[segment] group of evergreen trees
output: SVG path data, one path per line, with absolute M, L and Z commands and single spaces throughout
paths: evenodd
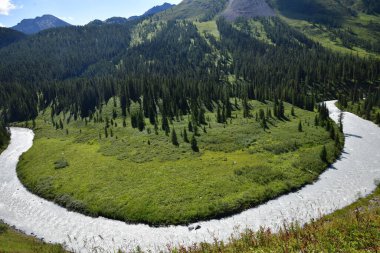
M 291 28 L 275 17 L 261 20 L 273 45 L 257 40 L 240 27 L 246 26 L 244 19 L 234 25 L 220 18 L 217 23 L 222 38 L 218 40 L 211 36 L 202 37 L 195 25 L 187 21 L 174 21 L 162 22 L 159 29 L 153 24 L 154 36 L 131 47 L 131 32 L 140 21 L 136 21 L 121 25 L 70 27 L 45 31 L 0 50 L 0 107 L 5 112 L 8 121 L 18 121 L 34 118 L 39 110 L 52 106 L 54 115 L 63 111 L 72 113 L 74 119 L 94 117 L 94 112 L 106 101 L 113 97 L 119 97 L 123 116 L 130 116 L 132 126 L 143 130 L 145 127 L 143 119 L 148 117 L 151 124 L 155 125 L 160 114 L 162 118 L 162 128 L 169 134 L 171 130 L 166 122 L 184 115 L 191 115 L 194 125 L 205 124 L 204 116 L 205 110 L 215 112 L 220 123 L 226 122 L 231 116 L 233 98 L 239 98 L 245 101 L 250 99 L 275 101 L 274 116 L 283 117 L 283 101 L 289 102 L 307 110 L 313 110 L 315 102 L 336 97 L 339 89 L 344 92 L 354 86 L 356 90 L 365 90 L 371 85 L 378 85 L 380 73 L 380 61 L 372 59 L 363 59 L 353 56 L 345 56 L 328 51 Z M 131 110 L 131 102 L 137 102 L 141 105 L 138 111 Z M 248 113 L 248 108 L 243 104 L 243 109 Z M 231 77 L 237 80 L 231 82 Z

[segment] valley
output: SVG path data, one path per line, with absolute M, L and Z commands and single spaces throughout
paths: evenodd
M 20 179 L 29 190 L 72 210 L 95 216 L 101 216 L 134 223 L 146 223 L 152 225 L 188 224 L 193 222 L 226 216 L 236 213 L 298 188 L 317 179 L 319 174 L 324 171 L 328 164 L 333 162 L 339 153 L 344 141 L 343 136 L 336 125 L 322 119 L 321 115 L 285 105 L 283 119 L 272 115 L 275 106 L 269 102 L 265 104 L 253 100 L 249 105 L 249 117 L 244 117 L 243 110 L 234 109 L 232 118 L 224 123 L 218 121 L 220 111 L 212 113 L 206 112 L 203 117 L 204 123 L 199 126 L 190 117 L 181 116 L 176 119 L 170 119 L 169 125 L 165 127 L 165 118 L 158 120 L 156 126 L 146 122 L 145 129 L 133 128 L 129 116 L 125 119 L 118 117 L 121 113 L 118 101 L 112 99 L 95 114 L 105 122 L 95 120 L 71 121 L 69 115 L 60 114 L 52 119 L 48 110 L 40 114 L 34 123 L 35 139 L 34 144 L 30 151 L 23 155 L 17 170 Z M 319 157 L 324 146 L 327 150 L 327 156 L 324 160 Z M 197 151 L 192 146 L 193 138 L 197 143 Z M 237 108 L 243 108 L 241 102 L 237 102 Z M 138 110 L 138 104 L 130 106 Z
M 128 6 L 135 9 L 132 16 L 120 15 L 119 9 L 126 3 L 110 0 L 115 3 L 103 8 L 103 15 L 78 14 L 74 11 L 58 17 L 48 14 L 32 18 L 28 17 L 7 28 L 0 28 L 0 252 L 192 252 L 342 252 L 378 250 L 378 185 L 380 178 L 380 28 L 380 6 L 378 0 L 186 0 L 158 5 L 141 12 L 141 6 L 150 6 L 146 1 Z M 6 9 L 0 4 L 0 23 L 24 12 L 11 0 Z M 26 8 L 57 7 L 37 0 L 35 6 L 25 3 Z M 102 5 L 94 0 L 94 10 Z

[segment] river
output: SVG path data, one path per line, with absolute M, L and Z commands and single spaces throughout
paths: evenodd
M 66 210 L 27 191 L 19 181 L 16 174 L 16 168 L 20 155 L 32 147 L 34 135 L 31 130 L 20 128 L 11 128 L 11 141 L 9 146 L 0 156 L 0 219 L 20 230 L 49 242 L 64 244 L 67 249 L 77 252 L 91 252 L 96 251 L 115 252 L 118 248 L 126 251 L 134 249 L 139 245 L 141 249 L 156 252 L 161 250 L 166 251 L 169 245 L 174 246 L 181 244 L 186 246 L 201 242 L 213 242 L 214 238 L 227 241 L 232 234 L 237 234 L 247 228 L 257 230 L 262 226 L 276 230 L 285 222 L 297 221 L 302 224 L 344 207 L 356 201 L 359 197 L 369 195 L 376 187 L 376 181 L 380 182 L 380 128 L 373 123 L 362 119 L 352 113 L 344 113 L 344 133 L 346 137 L 344 151 L 340 159 L 321 175 L 315 183 L 304 187 L 297 192 L 282 196 L 267 203 L 227 218 L 219 220 L 213 220 L 191 224 L 192 228 L 199 225 L 200 229 L 190 231 L 187 226 L 151 227 L 144 225 L 132 225 L 121 222 L 100 217 L 94 218 Z M 330 100 L 327 104 L 332 119 L 337 121 L 340 111 Z

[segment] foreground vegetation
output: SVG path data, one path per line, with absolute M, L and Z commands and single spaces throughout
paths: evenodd
M 62 253 L 67 252 L 59 245 L 47 244 L 31 236 L 24 235 L 24 234 L 12 228 L 5 224 L 0 221 L 0 253 L 38 253 Z
M 343 145 L 343 138 L 335 124 L 321 118 L 323 113 L 310 112 L 281 103 L 275 106 L 272 102 L 244 101 L 237 100 L 233 104 L 232 117 L 226 121 L 222 118 L 225 110 L 219 108 L 213 112 L 205 111 L 198 124 L 191 115 L 168 119 L 160 116 L 155 125 L 150 124 L 143 116 L 137 117 L 140 107 L 139 103 L 131 105 L 131 115 L 124 119 L 121 115 L 119 100 L 115 98 L 94 113 L 95 117 L 91 121 L 71 119 L 69 114 L 61 114 L 52 118 L 50 110 L 43 111 L 33 123 L 28 122 L 30 127 L 34 126 L 36 135 L 33 147 L 23 155 L 17 169 L 20 180 L 31 191 L 70 209 L 94 216 L 98 215 L 130 222 L 141 222 L 155 225 L 170 224 L 182 224 L 229 215 L 259 204 L 300 187 L 317 179 L 319 174 L 340 154 L 340 149 Z M 283 107 L 280 117 L 276 111 L 276 106 Z
M 170 252 L 192 253 L 205 252 L 211 253 L 222 252 L 239 252 L 243 253 L 254 252 L 281 252 L 285 253 L 294 252 L 378 252 L 380 248 L 380 187 L 371 195 L 358 201 L 351 205 L 330 215 L 328 215 L 316 221 L 312 221 L 303 227 L 297 224 L 293 224 L 288 226 L 284 226 L 278 233 L 274 233 L 268 229 L 263 228 L 257 232 L 248 231 L 236 237 L 231 238 L 228 243 L 224 243 L 217 241 L 212 244 L 201 244 L 188 248 L 174 249 Z

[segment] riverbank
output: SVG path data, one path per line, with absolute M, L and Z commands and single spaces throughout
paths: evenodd
M 25 235 L 25 234 L 18 230 L 5 224 L 0 220 L 0 252 L 3 253 L 16 253 L 14 252 L 21 253 L 64 253 L 66 252 L 61 245 L 48 244 L 32 236 Z
M 279 231 L 285 222 L 296 222 L 301 225 L 342 208 L 354 202 L 361 196 L 366 196 L 376 189 L 375 179 L 380 179 L 380 128 L 374 124 L 364 120 L 350 113 L 344 113 L 344 133 L 346 137 L 344 152 L 341 158 L 328 170 L 321 175 L 318 181 L 303 188 L 299 192 L 292 193 L 225 219 L 208 221 L 196 223 L 189 226 L 151 227 L 144 225 L 130 225 L 122 222 L 101 218 L 91 218 L 77 213 L 69 212 L 65 209 L 32 194 L 23 187 L 17 178 L 15 171 L 19 156 L 33 145 L 33 133 L 26 129 L 12 129 L 12 139 L 9 147 L 0 157 L 0 173 L 3 175 L 0 180 L 0 216 L 7 224 L 11 224 L 29 234 L 33 233 L 40 238 L 56 243 L 66 243 L 67 248 L 77 252 L 91 252 L 96 248 L 110 252 L 119 250 L 132 251 L 138 247 L 142 250 L 156 252 L 181 245 L 186 247 L 203 242 L 213 243 L 215 238 L 227 243 L 232 234 L 238 236 L 247 229 L 257 231 L 262 227 L 270 228 L 274 232 Z M 332 118 L 337 122 L 340 112 L 334 105 L 335 100 L 327 103 Z M 192 231 L 189 227 L 200 228 Z

